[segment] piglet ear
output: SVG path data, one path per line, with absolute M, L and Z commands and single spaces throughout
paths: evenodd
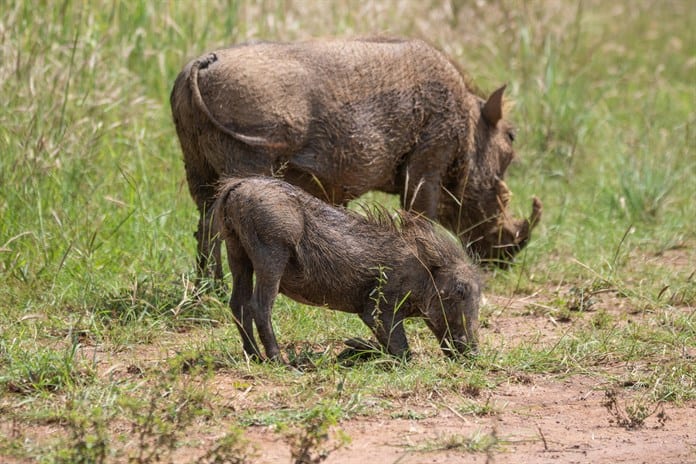
M 506 85 L 504 85 L 493 92 L 485 103 L 481 111 L 481 113 L 484 119 L 490 126 L 495 127 L 500 119 L 502 119 L 502 114 L 503 96 Z

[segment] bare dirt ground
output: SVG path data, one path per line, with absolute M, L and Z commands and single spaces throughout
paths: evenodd
M 343 421 L 337 426 L 350 438 L 350 442 L 329 454 L 324 463 L 331 464 L 397 463 L 402 464 L 440 463 L 666 463 L 696 463 L 696 401 L 680 405 L 664 404 L 665 419 L 661 421 L 655 413 L 641 427 L 631 431 L 619 425 L 605 406 L 607 381 L 590 375 L 557 376 L 512 374 L 508 382 L 481 394 L 492 406 L 492 414 L 483 416 L 463 415 L 450 406 L 458 399 L 436 391 L 425 397 L 391 400 L 396 409 L 415 412 L 415 419 L 384 417 L 374 414 Z M 526 307 L 535 297 L 508 300 L 488 297 L 509 308 L 505 313 L 490 317 L 488 331 L 512 341 L 538 332 L 543 338 L 559 337 L 569 326 L 552 321 L 550 317 L 516 314 L 514 309 Z M 255 461 L 261 464 L 292 463 L 290 448 L 285 437 L 271 427 L 253 426 L 245 429 L 245 437 L 257 451 Z M 220 371 L 213 380 L 212 390 L 218 402 L 228 403 L 233 410 L 244 408 L 246 395 L 252 390 L 254 404 L 258 405 L 259 397 L 274 391 L 275 386 L 253 385 L 246 389 L 238 387 L 248 381 Z M 187 432 L 188 442 L 176 451 L 173 462 L 193 462 L 226 432 L 224 426 L 206 426 Z M 153 350 L 149 355 L 133 357 L 133 353 L 100 364 L 110 376 L 127 375 L 131 360 L 141 366 L 150 362 L 162 362 L 163 350 Z M 468 452 L 459 439 L 477 436 L 494 436 L 499 444 L 487 452 Z M 59 423 L 26 428 L 21 431 L 28 437 L 50 436 L 61 431 Z M 5 422 L 0 429 L 0 433 L 10 433 L 12 425 Z M 605 367 L 620 374 L 624 366 L 614 365 Z M 171 340 L 173 347 L 184 342 L 184 333 L 181 340 Z M 3 461 L 0 456 L 0 462 L 25 462 L 16 460 Z
M 489 416 L 464 416 L 448 406 L 450 400 L 435 392 L 429 398 L 404 399 L 402 409 L 420 412 L 426 418 L 413 420 L 372 417 L 344 421 L 339 426 L 351 439 L 351 443 L 329 455 L 325 462 L 331 464 L 395 463 L 404 464 L 439 463 L 682 463 L 696 463 L 696 401 L 681 405 L 664 404 L 664 421 L 658 417 L 659 410 L 647 419 L 642 427 L 630 430 L 617 424 L 605 405 L 608 382 L 589 375 L 577 375 L 566 377 L 534 375 L 521 377 L 513 374 L 509 382 L 486 394 L 495 411 Z M 551 318 L 506 315 L 493 318 L 489 330 L 512 340 L 540 331 L 543 337 L 559 337 L 569 326 L 553 322 Z M 288 447 L 281 438 L 263 426 L 248 429 L 247 436 L 260 450 L 259 463 L 292 463 Z M 470 453 L 457 444 L 456 437 L 470 437 L 478 435 L 494 435 L 501 442 L 499 446 L 488 452 Z M 512 308 L 527 305 L 533 298 L 506 301 L 495 300 Z M 625 366 L 615 365 L 605 367 L 619 376 Z M 597 307 L 615 308 L 607 296 Z
M 696 462 L 696 433 L 693 426 L 696 405 L 691 404 L 681 408 L 666 406 L 667 421 L 660 427 L 656 418 L 650 418 L 642 429 L 630 431 L 609 422 L 610 417 L 605 407 L 603 393 L 595 390 L 597 384 L 588 377 L 572 377 L 559 382 L 536 378 L 529 384 L 511 384 L 497 390 L 490 400 L 505 404 L 505 409 L 493 416 L 480 418 L 463 417 L 441 406 L 435 416 L 420 420 L 388 419 L 371 418 L 342 422 L 341 427 L 352 439 L 351 444 L 332 453 L 325 462 L 338 464 L 389 463 L 411 464 L 432 463 L 685 463 Z M 252 429 L 248 435 L 262 453 L 258 463 L 291 463 L 290 453 L 283 442 L 263 428 Z M 480 433 L 494 433 L 503 443 L 501 448 L 488 453 L 472 453 L 459 449 L 445 449 L 448 436 L 470 436 Z M 438 449 L 422 449 L 424 444 L 443 443 Z
M 342 421 L 338 427 L 352 439 L 350 443 L 331 453 L 324 462 L 331 464 L 397 463 L 402 464 L 443 463 L 672 463 L 696 463 L 696 401 L 680 405 L 666 403 L 646 420 L 642 427 L 631 429 L 619 425 L 606 406 L 609 383 L 606 378 L 590 375 L 567 376 L 511 374 L 510 380 L 491 391 L 482 394 L 493 407 L 493 412 L 486 416 L 462 415 L 448 405 L 457 403 L 455 399 L 434 391 L 426 398 L 404 398 L 396 409 L 414 412 L 422 418 L 411 419 L 371 416 Z M 525 314 L 526 309 L 535 304 L 543 305 L 544 299 L 537 295 L 512 299 L 488 296 L 490 303 L 505 309 L 492 315 L 487 330 L 497 338 L 504 338 L 512 344 L 533 334 L 543 341 L 555 341 L 571 328 L 571 323 L 558 323 L 553 317 Z M 246 436 L 259 452 L 258 463 L 292 463 L 289 447 L 282 436 L 267 427 L 249 427 Z M 469 452 L 461 444 L 461 437 L 493 436 L 499 440 L 499 445 L 487 452 Z M 598 294 L 593 310 L 613 313 L 630 311 L 623 300 L 608 293 Z M 635 366 L 608 362 L 603 371 L 619 378 Z M 230 395 L 229 379 L 219 378 L 220 394 Z M 623 389 L 619 403 L 628 401 L 631 393 Z M 696 352 L 685 356 L 696 358 Z M 693 308 L 680 308 L 691 313 Z

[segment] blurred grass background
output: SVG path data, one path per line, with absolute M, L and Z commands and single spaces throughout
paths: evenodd
M 13 310 L 53 306 L 88 307 L 104 292 L 144 278 L 177 282 L 192 269 L 195 210 L 186 188 L 180 152 L 168 108 L 168 95 L 176 75 L 187 60 L 207 50 L 250 39 L 293 40 L 312 37 L 384 34 L 426 38 L 461 63 L 483 90 L 489 91 L 506 82 L 515 105 L 509 117 L 519 127 L 519 161 L 508 172 L 516 213 L 527 213 L 529 196 L 537 194 L 545 201 L 546 215 L 517 271 L 540 281 L 563 281 L 567 275 L 586 274 L 586 270 L 569 262 L 574 259 L 595 270 L 614 264 L 617 246 L 627 253 L 634 248 L 650 253 L 692 242 L 695 235 L 696 124 L 696 42 L 693 27 L 696 15 L 689 1 L 639 1 L 606 3 L 598 1 L 319 1 L 85 2 L 67 0 L 63 2 L 22 1 L 5 3 L 0 28 L 0 82 L 4 103 L 0 109 L 0 276 L 4 281 L 0 305 Z

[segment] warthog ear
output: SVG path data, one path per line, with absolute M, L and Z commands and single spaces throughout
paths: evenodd
M 485 103 L 481 111 L 482 115 L 487 123 L 492 126 L 495 127 L 499 120 L 502 119 L 502 113 L 503 95 L 506 85 L 504 85 L 493 92 Z

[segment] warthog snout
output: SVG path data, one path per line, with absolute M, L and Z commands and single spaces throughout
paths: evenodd
M 444 354 L 451 358 L 456 358 L 461 355 L 470 356 L 477 354 L 479 341 L 478 335 L 479 323 L 480 283 L 472 278 L 471 271 L 461 266 L 440 269 L 434 275 L 435 284 L 438 289 L 438 297 L 431 303 L 426 315 L 426 322 L 428 326 L 440 342 L 440 346 Z

